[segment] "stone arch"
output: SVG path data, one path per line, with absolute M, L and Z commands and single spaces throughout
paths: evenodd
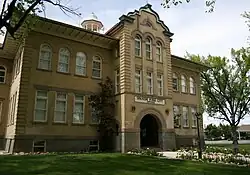
M 162 113 L 159 111 L 153 108 L 150 108 L 143 110 L 138 114 L 134 123 L 134 127 L 139 129 L 140 127 L 140 123 L 144 116 L 148 115 L 152 115 L 156 120 L 160 130 L 162 130 L 166 128 L 167 126 L 166 127 L 166 122 L 164 118 Z
M 156 39 L 153 34 L 149 32 L 145 32 L 143 35 L 143 41 L 147 41 L 146 40 L 148 36 L 152 41 L 152 44 L 155 45 L 156 43 Z
M 136 35 L 140 36 L 142 40 L 143 36 L 143 33 L 141 31 L 137 30 L 134 30 L 131 32 L 131 36 L 134 40 L 136 36 Z

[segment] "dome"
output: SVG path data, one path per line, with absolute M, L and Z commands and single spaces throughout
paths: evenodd
M 102 30 L 103 26 L 102 22 L 98 20 L 98 18 L 93 12 L 86 18 L 85 18 L 81 24 L 81 26 L 85 29 L 90 30 L 96 32 L 100 32 Z

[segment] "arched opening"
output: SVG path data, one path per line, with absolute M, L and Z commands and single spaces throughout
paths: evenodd
M 140 138 L 141 148 L 146 147 L 159 147 L 159 127 L 160 129 L 159 123 L 154 115 L 148 114 L 142 118 L 142 119 L 140 123 Z

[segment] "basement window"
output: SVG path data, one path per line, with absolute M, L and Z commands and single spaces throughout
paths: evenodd
M 46 152 L 46 141 L 42 140 L 38 141 L 33 141 L 33 152 Z
M 91 140 L 89 146 L 89 152 L 94 151 L 98 151 L 99 149 L 99 141 L 97 140 Z

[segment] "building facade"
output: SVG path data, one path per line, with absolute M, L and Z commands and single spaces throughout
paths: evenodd
M 163 150 L 172 149 L 177 147 L 194 145 L 197 138 L 197 119 L 194 114 L 200 110 L 200 73 L 205 67 L 189 60 L 177 56 L 171 55 L 170 46 L 173 34 L 148 3 L 139 9 L 120 17 L 119 22 L 104 34 L 99 33 L 103 25 L 96 17 L 83 21 L 82 27 L 77 27 L 44 18 L 40 18 L 33 29 L 21 40 L 14 40 L 7 34 L 0 53 L 0 148 L 4 149 L 9 152 L 56 151 L 84 151 L 98 146 L 98 134 L 97 130 L 98 120 L 95 110 L 90 107 L 88 97 L 92 94 L 100 91 L 98 83 L 109 77 L 114 81 L 116 104 L 115 111 L 118 131 L 114 145 L 117 151 L 125 152 L 134 148 L 151 147 Z M 200 120 L 201 134 L 203 131 L 202 126 L 202 120 Z

